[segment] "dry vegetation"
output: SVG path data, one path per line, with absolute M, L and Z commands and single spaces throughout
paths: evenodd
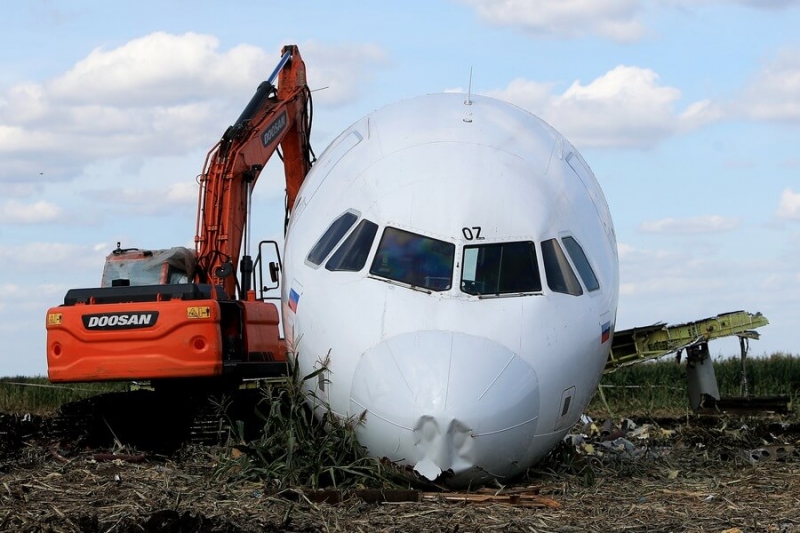
M 324 494 L 312 490 L 313 482 L 289 481 L 276 474 L 274 462 L 287 462 L 287 449 L 301 450 L 308 426 L 283 426 L 282 433 L 294 436 L 296 449 L 276 437 L 279 427 L 272 427 L 272 438 L 243 446 L 191 447 L 166 457 L 125 449 L 90 449 L 48 439 L 48 416 L 0 415 L 0 530 L 5 531 L 562 531 L 766 531 L 779 532 L 800 531 L 800 420 L 799 416 L 699 417 L 688 413 L 680 392 L 669 392 L 670 403 L 663 407 L 654 399 L 661 389 L 684 387 L 679 368 L 678 379 L 634 377 L 635 386 L 650 383 L 660 385 L 643 389 L 604 389 L 613 419 L 602 402 L 593 402 L 590 412 L 595 421 L 575 426 L 572 438 L 514 485 L 464 493 L 435 492 L 429 487 L 421 488 L 385 469 L 368 481 L 363 470 L 338 480 L 352 489 Z M 798 360 L 782 357 L 780 387 L 794 378 Z M 342 456 L 333 452 L 342 445 L 315 441 L 305 451 L 325 449 L 329 460 Z M 663 371 L 656 365 L 640 365 L 626 371 L 673 373 L 672 363 L 666 361 Z M 319 460 L 319 456 L 292 456 L 293 468 Z M 790 389 L 758 391 L 762 394 L 797 394 L 795 385 Z M 296 415 L 283 404 L 278 424 Z M 619 372 L 604 381 L 609 386 L 627 378 Z M 257 462 L 259 446 L 275 455 Z M 356 491 L 359 487 L 383 485 L 385 491 Z M 320 503 L 333 494 L 345 500 L 340 503 Z M 343 475 L 349 464 L 361 459 L 354 455 L 341 464 Z M 406 500 L 379 504 L 376 500 Z

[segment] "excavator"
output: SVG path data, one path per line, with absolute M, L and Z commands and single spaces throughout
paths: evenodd
M 277 287 L 281 256 L 276 241 L 261 241 L 255 261 L 250 252 L 250 221 L 252 193 L 262 169 L 276 152 L 283 161 L 286 186 L 286 224 L 299 189 L 311 167 L 313 155 L 309 140 L 312 115 L 311 94 L 306 81 L 306 67 L 296 45 L 284 46 L 280 61 L 268 79 L 262 82 L 236 122 L 226 130 L 218 143 L 208 152 L 199 184 L 195 250 L 179 247 L 163 250 L 122 249 L 119 245 L 107 258 L 100 287 L 72 289 L 66 293 L 63 304 L 46 311 L 48 380 L 55 383 L 103 381 L 147 381 L 157 389 L 179 391 L 233 388 L 244 380 L 274 377 L 286 374 L 287 348 L 281 334 L 277 304 L 264 293 Z M 277 258 L 264 266 L 266 255 Z M 273 285 L 263 285 L 267 276 Z

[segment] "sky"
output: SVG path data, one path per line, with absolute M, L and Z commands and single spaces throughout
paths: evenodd
M 274 69 L 284 44 L 297 44 L 307 65 L 314 101 L 313 147 L 318 155 L 345 128 L 371 111 L 404 98 L 445 91 L 467 91 L 472 70 L 472 92 L 507 100 L 543 118 L 576 145 L 598 178 L 610 206 L 618 238 L 621 284 L 617 328 L 685 322 L 737 310 L 763 313 L 771 322 L 751 344 L 752 356 L 782 352 L 800 355 L 800 36 L 800 0 L 407 0 L 403 2 L 233 0 L 225 3 L 196 0 L 31 0 L 3 4 L 0 32 L 0 260 L 5 274 L 0 281 L 0 376 L 46 374 L 45 321 L 47 308 L 60 304 L 68 288 L 98 286 L 105 256 L 117 245 L 153 249 L 182 245 L 193 247 L 198 176 L 206 154 L 241 111 L 260 82 Z M 281 238 L 284 178 L 278 160 L 264 170 L 254 196 L 254 238 Z M 738 355 L 738 343 L 732 339 L 711 343 L 712 356 Z

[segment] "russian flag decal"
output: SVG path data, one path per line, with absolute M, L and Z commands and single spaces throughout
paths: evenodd
M 603 344 L 607 342 L 610 338 L 610 322 L 605 322 L 605 323 L 601 325 L 601 344 Z
M 296 313 L 300 295 L 293 289 L 290 290 L 288 305 L 291 310 Z

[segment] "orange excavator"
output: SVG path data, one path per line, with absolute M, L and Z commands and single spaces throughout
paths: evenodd
M 287 349 L 280 332 L 278 308 L 264 292 L 277 287 L 281 258 L 276 241 L 261 241 L 255 261 L 249 251 L 251 196 L 261 171 L 274 153 L 278 152 L 284 165 L 287 197 L 285 222 L 291 212 L 299 189 L 312 164 L 313 153 L 309 143 L 312 112 L 310 91 L 307 85 L 305 65 L 296 46 L 283 47 L 281 59 L 273 73 L 260 86 L 236 122 L 226 130 L 220 141 L 208 153 L 200 180 L 195 250 L 180 248 L 161 250 L 116 249 L 107 259 L 100 287 L 69 290 L 62 305 L 47 310 L 47 358 L 50 382 L 123 381 L 146 380 L 156 383 L 198 381 L 234 383 L 243 379 L 269 377 L 285 374 Z M 277 258 L 266 267 L 272 286 L 264 286 L 263 247 Z

